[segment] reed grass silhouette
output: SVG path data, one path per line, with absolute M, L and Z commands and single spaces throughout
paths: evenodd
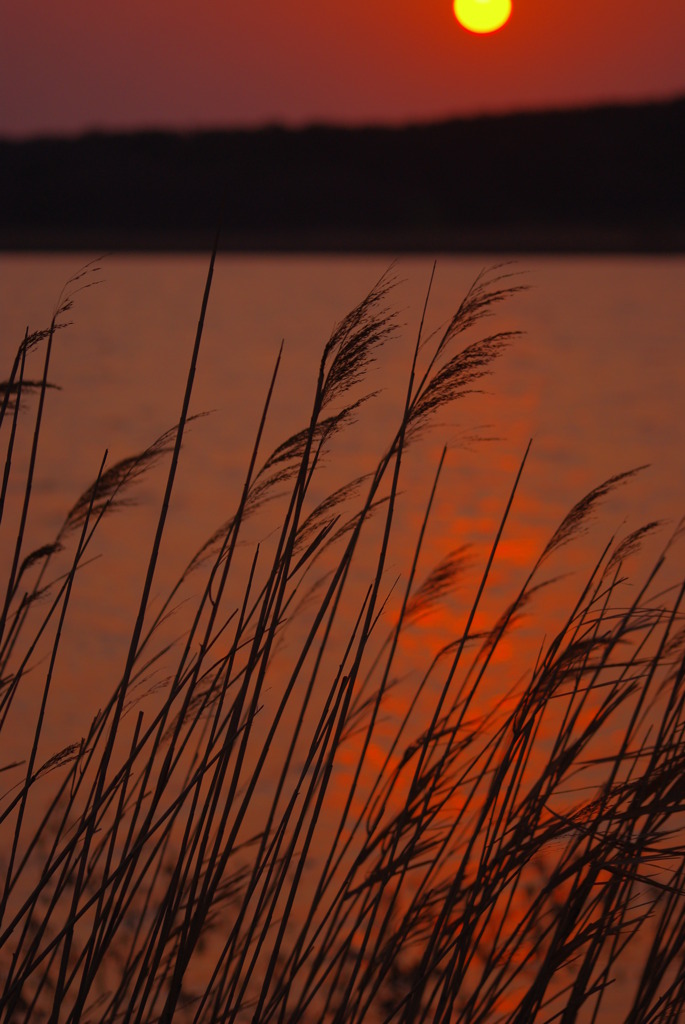
M 447 406 L 473 391 L 515 334 L 498 332 L 478 336 L 494 307 L 521 287 L 504 267 L 480 275 L 443 331 L 416 338 L 404 404 L 376 467 L 315 500 L 315 481 L 336 437 L 374 395 L 363 391 L 368 368 L 397 330 L 388 275 L 340 323 L 324 347 L 308 423 L 264 457 L 262 439 L 281 359 L 277 359 L 237 506 L 195 554 L 156 612 L 150 598 L 182 448 L 216 252 L 212 256 L 178 423 L 143 451 L 102 470 L 67 513 L 56 537 L 32 551 L 24 550 L 55 335 L 92 268 L 70 282 L 48 329 L 25 335 L 0 393 L 5 462 L 1 499 L 7 577 L 0 621 L 0 732 L 12 728 L 14 705 L 30 670 L 44 681 L 21 761 L 0 760 L 0 1019 L 4 1022 L 195 1022 L 465 1022 L 620 1021 L 643 1024 L 683 1020 L 685 924 L 682 829 L 685 806 L 685 635 L 681 608 L 685 589 L 660 586 L 672 540 L 639 587 L 627 591 L 624 562 L 659 524 L 651 523 L 608 544 L 558 630 L 504 690 L 495 657 L 520 616 L 555 583 L 541 575 L 553 553 L 581 533 L 600 500 L 636 472 L 616 474 L 577 503 L 545 546 L 515 598 L 484 630 L 480 612 L 528 452 L 524 456 L 477 579 L 463 630 L 427 657 L 402 701 L 403 635 L 450 594 L 476 556 L 466 545 L 447 552 L 423 580 L 417 577 L 443 460 L 439 462 L 416 537 L 401 540 L 409 558 L 392 617 L 387 614 L 387 563 L 407 449 Z M 70 599 L 103 517 L 127 503 L 133 482 L 165 459 L 169 469 L 126 659 L 87 732 L 39 764 L 38 753 Z M 245 526 L 279 495 L 278 530 L 244 560 Z M 11 489 L 20 432 L 29 434 L 24 486 Z M 163 632 L 183 599 L 189 624 L 175 644 Z M 359 598 L 350 578 L 361 558 L 369 587 Z M 43 357 L 41 379 L 27 378 L 27 358 Z M 9 517 L 6 499 L 19 494 L 18 506 Z M 373 546 L 363 539 L 373 520 Z

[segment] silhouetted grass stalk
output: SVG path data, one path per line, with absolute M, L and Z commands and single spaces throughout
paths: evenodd
M 403 684 L 405 630 L 448 598 L 473 557 L 464 546 L 447 553 L 419 585 L 416 581 L 446 452 L 442 452 L 415 539 L 403 538 L 408 573 L 395 598 L 385 568 L 396 532 L 404 456 L 445 407 L 471 393 L 515 334 L 501 331 L 470 340 L 494 307 L 520 287 L 501 269 L 479 276 L 442 332 L 424 335 L 428 293 L 412 355 L 404 405 L 375 469 L 314 501 L 322 458 L 373 393 L 358 395 L 369 368 L 398 329 L 388 303 L 392 283 L 386 276 L 337 327 L 324 347 L 308 424 L 263 458 L 262 441 L 280 365 L 278 354 L 236 511 L 202 544 L 155 613 L 149 605 L 190 408 L 216 253 L 212 255 L 178 423 L 143 451 L 102 470 L 67 514 L 55 540 L 25 551 L 54 336 L 92 267 L 69 283 L 48 330 L 26 333 L 0 391 L 5 457 L 0 513 L 6 513 L 8 495 L 21 495 L 4 544 L 8 576 L 0 621 L 0 732 L 14 727 L 15 701 L 29 671 L 43 674 L 42 693 L 21 763 L 0 763 L 5 789 L 0 805 L 0 1013 L 5 1022 L 296 1022 L 502 1022 L 619 1020 L 636 1024 L 676 1021 L 683 1011 L 685 927 L 682 831 L 685 756 L 683 588 L 657 589 L 672 541 L 627 606 L 623 563 L 659 525 L 653 522 L 606 546 L 561 627 L 504 688 L 495 656 L 523 613 L 558 581 L 540 576 L 553 554 L 580 534 L 600 501 L 638 471 L 618 474 L 588 493 L 561 522 L 516 596 L 487 629 L 476 629 L 528 452 L 524 453 L 461 629 Z M 38 764 L 45 717 L 74 585 L 102 519 L 123 503 L 133 482 L 168 455 L 170 467 L 122 673 L 86 733 Z M 246 522 L 279 507 L 276 532 L 241 564 Z M 19 432 L 30 434 L 23 489 L 11 491 Z M 188 625 L 178 642 L 165 637 L 183 598 Z M 27 360 L 43 349 L 41 379 L 27 379 Z M 363 566 L 365 593 L 352 579 Z

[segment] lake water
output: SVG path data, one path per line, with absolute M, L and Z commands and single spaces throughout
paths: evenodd
M 566 607 L 609 538 L 658 519 L 666 525 L 646 550 L 651 558 L 685 512 L 685 350 L 685 259 L 624 257 L 519 259 L 500 268 L 525 289 L 501 304 L 465 341 L 499 330 L 522 331 L 478 386 L 483 390 L 451 405 L 405 460 L 401 509 L 408 533 L 416 533 L 443 444 L 450 445 L 421 565 L 425 572 L 447 550 L 468 542 L 483 563 L 529 438 L 533 447 L 500 548 L 489 591 L 493 616 L 506 605 L 565 513 L 592 488 L 615 474 L 645 465 L 650 466 L 603 503 L 593 531 L 554 565 L 559 574 L 572 572 L 568 585 L 548 597 L 530 625 L 528 640 L 534 649 Z M 389 298 L 401 328 L 370 371 L 368 387 L 381 392 L 337 442 L 327 482 L 331 489 L 370 469 L 389 442 L 404 396 L 411 357 L 432 268 L 432 259 L 411 257 L 219 256 L 190 411 L 210 414 L 194 422 L 188 434 L 154 591 L 159 601 L 200 546 L 236 507 L 280 341 L 285 351 L 262 447 L 263 456 L 308 421 L 321 350 L 336 323 L 388 272 L 398 281 Z M 111 464 L 144 448 L 177 421 L 208 263 L 202 256 L 116 255 L 101 260 L 70 291 L 76 289 L 68 327 L 57 334 L 50 378 L 62 390 L 49 393 L 25 552 L 54 538 L 70 506 L 94 479 L 106 449 Z M 130 493 L 136 505 L 109 518 L 100 530 L 96 564 L 85 569 L 74 593 L 58 670 L 62 699 L 54 702 L 47 735 L 82 734 L 113 669 L 124 656 L 165 477 L 154 473 Z M 92 258 L 87 254 L 3 256 L 0 273 L 1 336 L 6 366 L 24 331 L 47 325 L 66 282 Z M 504 258 L 440 257 L 427 310 L 425 334 L 445 324 L 478 274 Z M 419 648 L 444 642 L 460 613 L 454 613 L 415 638 Z M 387 579 L 407 577 L 401 550 L 387 563 Z M 267 538 L 273 525 L 263 518 L 254 525 L 251 540 Z M 26 373 L 39 378 L 42 357 L 35 356 Z M 103 681 L 84 695 L 83 679 Z M 462 598 L 467 607 L 476 575 Z M 17 473 L 15 500 L 24 484 Z
M 468 542 L 475 566 L 486 558 L 529 438 L 532 448 L 497 558 L 482 616 L 496 616 L 512 597 L 557 524 L 578 499 L 615 473 L 650 466 L 604 501 L 594 525 L 574 548 L 562 550 L 553 571 L 569 577 L 521 628 L 521 646 L 533 652 L 576 596 L 608 539 L 659 518 L 665 525 L 633 565 L 638 574 L 664 543 L 685 511 L 685 348 L 685 258 L 526 257 L 499 269 L 527 288 L 502 302 L 465 340 L 500 331 L 521 331 L 474 392 L 453 404 L 409 451 L 401 482 L 400 519 L 412 539 L 391 549 L 385 570 L 388 590 L 407 573 L 407 554 L 421 519 L 443 445 L 449 449 L 422 557 L 420 576 L 445 552 Z M 359 424 L 340 434 L 320 494 L 370 469 L 389 444 L 405 390 L 433 261 L 415 257 L 219 256 L 190 411 L 209 414 L 194 421 L 189 429 L 155 588 L 158 602 L 204 540 L 235 510 L 272 369 L 282 340 L 283 358 L 262 448 L 264 454 L 308 423 L 320 354 L 334 326 L 387 271 L 398 280 L 389 298 L 400 328 L 369 372 L 368 388 L 380 393 L 359 412 Z M 196 256 L 116 255 L 100 261 L 79 283 L 99 282 L 76 293 L 67 328 L 57 333 L 50 378 L 61 390 L 48 393 L 44 444 L 37 464 L 34 510 L 28 524 L 26 552 L 53 539 L 73 502 L 94 479 L 106 448 L 111 464 L 144 448 L 177 421 L 208 261 Z M 157 471 L 136 488 L 135 505 L 106 520 L 72 598 L 43 745 L 47 754 L 64 735 L 77 740 L 121 671 L 164 479 Z M 89 255 L 4 255 L 0 261 L 0 336 L 6 369 L 25 330 L 47 326 L 65 282 L 90 259 Z M 440 256 L 426 314 L 426 334 L 447 322 L 477 275 L 503 258 Z M 438 649 L 457 628 L 478 579 L 476 570 L 440 615 L 431 615 L 411 634 L 407 657 Z M 16 727 L 2 760 L 21 757 L 27 741 L 21 728 L 36 698 L 29 678 L 16 703 Z M 267 511 L 248 527 L 249 540 L 267 542 L 274 525 Z M 501 671 L 510 680 L 518 674 L 517 649 L 503 645 Z M 40 360 L 34 356 L 27 377 L 40 377 Z M 9 492 L 15 506 L 22 489 L 20 476 Z M 355 570 L 361 592 L 367 584 L 363 565 Z M 2 564 L 10 564 L 6 541 Z
M 605 505 L 597 545 L 625 523 L 630 529 L 655 518 L 676 522 L 685 511 L 685 358 L 682 335 L 685 318 L 685 259 L 624 257 L 522 259 L 504 268 L 528 288 L 499 306 L 484 328 L 523 331 L 481 384 L 486 392 L 457 402 L 422 444 L 410 471 L 417 516 L 443 443 L 452 445 L 434 519 L 435 547 L 460 541 L 486 542 L 501 511 L 528 439 L 534 441 L 506 539 L 506 560 L 523 571 L 567 510 L 590 489 L 614 474 L 646 464 L 650 467 Z M 221 523 L 237 499 L 279 344 L 284 341 L 283 361 L 263 449 L 264 453 L 307 422 L 321 349 L 336 322 L 364 296 L 392 263 L 391 257 L 221 256 L 218 261 L 195 386 L 192 411 L 212 411 L 189 434 L 173 515 L 173 538 L 164 565 L 170 580 L 199 543 Z M 72 503 L 93 479 L 106 448 L 112 462 L 142 449 L 177 420 L 200 305 L 207 260 L 196 256 L 107 256 L 91 279 L 101 283 L 76 294 L 68 328 L 58 334 L 50 378 L 63 390 L 49 394 L 47 443 L 37 467 L 38 500 L 29 528 L 31 544 L 46 543 Z M 403 401 L 411 353 L 432 266 L 428 258 L 398 257 L 391 268 L 399 283 L 390 297 L 402 329 L 371 371 L 370 387 L 384 389 L 361 429 L 344 436 L 336 452 L 341 478 L 353 476 L 388 443 L 388 425 Z M 90 257 L 72 254 L 3 256 L 0 266 L 0 326 L 6 366 L 25 329 L 47 325 L 63 285 Z M 154 511 L 160 490 L 144 483 L 135 494 L 140 511 L 111 522 L 102 549 L 115 544 L 122 593 L 110 593 L 88 632 L 89 645 L 106 646 L 131 601 L 122 580 L 135 576 L 139 555 L 130 539 L 143 529 L 142 514 Z M 452 315 L 477 273 L 503 258 L 440 257 L 427 313 L 427 328 L 437 328 Z M 476 434 L 490 440 L 465 444 L 464 439 Z

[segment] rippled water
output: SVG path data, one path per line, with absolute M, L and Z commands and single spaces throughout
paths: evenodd
M 533 445 L 474 629 L 488 628 L 510 600 L 561 518 L 578 499 L 609 476 L 650 464 L 605 501 L 592 529 L 557 557 L 547 574 L 565 577 L 542 595 L 513 635 L 499 645 L 491 677 L 509 689 L 574 602 L 607 540 L 658 518 L 666 522 L 632 566 L 636 573 L 648 566 L 685 511 L 685 428 L 682 415 L 685 366 L 681 337 L 685 311 L 685 259 L 532 258 L 499 268 L 509 283 L 528 287 L 499 305 L 464 341 L 498 331 L 521 331 L 479 389 L 440 414 L 438 423 L 409 449 L 400 478 L 399 531 L 384 568 L 382 626 L 393 622 L 396 581 L 404 578 L 443 445 L 449 446 L 420 564 L 419 578 L 446 552 L 469 543 L 471 567 L 445 602 L 406 631 L 402 663 L 411 687 L 412 669 L 461 631 L 529 438 Z M 211 296 L 192 405 L 194 419 L 188 433 L 156 580 L 153 610 L 202 542 L 235 511 L 268 384 L 282 340 L 283 356 L 260 458 L 308 422 L 320 355 L 334 325 L 387 272 L 398 281 L 388 300 L 397 315 L 398 331 L 370 371 L 366 389 L 378 393 L 359 411 L 359 422 L 336 438 L 318 492 L 320 497 L 372 467 L 394 437 L 432 268 L 428 259 L 367 257 L 253 257 L 220 257 Z M 71 506 L 94 479 L 106 449 L 109 465 L 142 449 L 177 421 L 208 261 L 200 257 L 116 256 L 101 261 L 76 282 L 69 326 L 57 333 L 49 379 L 62 390 L 49 392 L 25 552 L 50 542 Z M 121 674 L 164 483 L 163 471 L 154 471 L 135 491 L 136 507 L 122 509 L 103 524 L 77 580 L 65 627 L 42 743 L 44 756 L 81 735 Z M 89 258 L 71 255 L 4 257 L 0 269 L 0 330 L 6 367 L 25 330 L 46 326 L 65 283 Z M 475 277 L 494 260 L 447 257 L 439 259 L 426 313 L 426 334 L 447 322 Z M 4 734 L 3 763 L 24 756 L 43 672 L 38 652 L 17 696 L 12 731 Z M 29 451 L 27 440 L 16 454 L 1 556 L 7 566 L 22 495 L 22 474 Z M 280 516 L 278 502 L 265 506 L 240 536 L 267 546 Z M 371 558 L 356 565 L 350 590 L 363 594 L 376 566 Z M 347 766 L 341 758 L 329 803 L 346 798 Z M 381 764 L 384 725 L 380 723 L 368 756 Z M 390 714 L 403 715 L 407 697 L 400 688 L 386 707 Z M 171 636 L 185 629 L 182 605 L 170 620 Z M 40 378 L 40 360 L 35 353 L 25 375 Z M 268 686 L 263 696 L 266 723 L 275 697 Z M 502 691 L 488 691 L 479 700 L 499 702 Z M 682 568 L 682 549 L 674 559 L 675 578 Z M 268 776 L 255 798 L 268 797 Z M 19 427 L 31 422 L 25 409 Z M 535 742 L 547 742 L 542 728 Z
M 484 393 L 467 397 L 425 438 L 407 465 L 403 501 L 408 521 L 418 521 L 442 444 L 451 444 L 431 534 L 434 551 L 466 541 L 489 544 L 529 437 L 534 443 L 499 559 L 501 586 L 525 570 L 563 514 L 588 490 L 611 475 L 648 463 L 651 467 L 608 501 L 589 558 L 615 530 L 657 518 L 676 521 L 685 510 L 685 422 L 681 412 L 685 380 L 682 326 L 685 321 L 685 261 L 681 258 L 552 258 L 519 260 L 501 268 L 528 289 L 501 304 L 482 329 L 523 331 L 483 383 Z M 357 475 L 388 444 L 391 419 L 400 408 L 433 261 L 423 258 L 221 256 L 218 261 L 196 381 L 192 410 L 211 414 L 193 424 L 186 445 L 167 542 L 158 579 L 160 593 L 236 503 L 278 346 L 284 340 L 284 354 L 263 451 L 306 424 L 320 353 L 334 324 L 388 271 L 399 282 L 391 296 L 402 329 L 372 370 L 369 386 L 384 391 L 363 413 L 361 426 L 343 436 L 333 460 L 338 481 Z M 28 535 L 36 546 L 51 538 L 72 502 L 94 478 L 106 448 L 111 462 L 142 449 L 177 420 L 208 262 L 203 256 L 109 256 L 79 283 L 100 282 L 75 294 L 69 327 L 58 333 L 50 377 L 62 390 L 49 394 L 46 440 L 38 464 L 37 497 Z M 80 638 L 64 671 L 72 695 L 96 666 L 107 665 L 128 627 L 154 511 L 160 499 L 160 480 L 153 477 L 136 491 L 137 507 L 108 522 L 99 550 L 108 562 L 108 588 L 93 601 L 96 571 L 86 569 L 71 625 Z M 6 365 L 24 329 L 45 326 L 66 282 L 91 257 L 72 255 L 3 256 L 0 277 L 2 346 Z M 502 258 L 444 257 L 439 258 L 425 323 L 430 331 L 449 319 L 476 275 Z

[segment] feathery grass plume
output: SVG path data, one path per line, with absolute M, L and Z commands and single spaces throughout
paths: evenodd
M 337 488 L 318 503 L 299 528 L 295 544 L 294 551 L 298 552 L 313 535 L 317 535 L 316 547 L 325 540 L 330 532 L 339 521 L 341 514 L 341 506 L 345 505 L 349 500 L 357 496 L 363 484 L 368 483 L 371 475 L 367 473 L 356 478 Z M 315 549 L 310 547 L 305 558 L 309 560 Z
M 42 381 L 26 380 L 19 382 L 0 382 L 0 397 L 3 402 L 3 411 L 6 409 L 13 411 L 22 393 L 30 393 L 40 390 L 43 386 Z M 46 382 L 45 387 L 54 390 L 60 390 L 59 386 Z
M 23 596 L 0 654 L 0 664 L 5 664 L 8 653 L 12 650 L 33 603 L 51 591 L 56 581 L 43 584 L 45 573 L 52 557 L 64 549 L 68 535 L 83 526 L 87 518 L 94 518 L 97 524 L 105 514 L 118 508 L 132 504 L 132 499 L 125 492 L 130 485 L 139 479 L 165 455 L 172 452 L 177 428 L 171 428 L 159 437 L 141 453 L 125 458 L 100 475 L 96 481 L 83 493 L 67 514 L 54 542 L 42 546 L 27 555 L 22 562 L 16 574 L 12 598 L 16 595 L 25 573 L 35 564 L 41 563 L 40 572 L 32 587 Z M 19 679 L 14 677 L 15 686 Z
M 82 751 L 82 742 L 75 742 L 69 744 L 58 752 L 54 754 L 37 769 L 35 775 L 35 779 L 39 778 L 43 775 L 67 764 L 76 759 Z
M 499 331 L 466 346 L 454 356 L 447 358 L 453 344 L 484 318 L 490 317 L 498 303 L 525 289 L 527 285 L 502 283 L 520 275 L 514 272 L 502 273 L 501 266 L 482 271 L 470 287 L 455 314 L 441 331 L 434 331 L 423 335 L 423 320 L 417 348 L 417 354 L 432 345 L 433 351 L 422 374 L 417 381 L 413 371 L 410 383 L 410 398 L 407 405 L 407 414 L 400 433 L 395 441 L 395 445 L 412 442 L 421 434 L 432 414 L 453 401 L 474 391 L 473 384 L 491 372 L 490 365 L 520 333 L 519 331 Z
M 473 561 L 471 544 L 464 544 L 445 555 L 438 564 L 434 567 L 426 578 L 412 594 L 407 602 L 404 615 L 406 622 L 415 621 L 432 610 L 454 587 L 456 580 L 461 574 Z
M 395 335 L 397 330 L 396 314 L 384 304 L 388 295 L 397 282 L 391 275 L 386 273 L 363 300 L 336 326 L 324 348 L 321 364 L 323 382 L 321 404 L 322 408 L 348 391 L 364 379 L 369 367 L 376 359 L 377 350 Z
M 24 380 L 23 371 L 27 354 L 45 340 L 49 341 L 58 330 L 65 328 L 68 324 L 53 322 L 51 327 L 42 329 L 29 333 L 28 327 L 17 350 L 9 378 L 0 384 L 0 430 L 7 410 L 15 411 L 23 389 L 29 392 L 40 390 L 43 386 L 43 381 Z M 44 386 L 53 389 L 58 389 L 57 385 L 46 382 Z
M 457 310 L 442 333 L 442 337 L 437 349 L 437 356 L 458 336 L 464 333 L 477 324 L 482 319 L 493 315 L 497 305 L 527 288 L 526 284 L 501 284 L 520 277 L 520 271 L 504 271 L 503 268 L 511 264 L 504 263 L 482 270 L 467 291 Z
M 609 573 L 627 559 L 640 551 L 644 540 L 662 528 L 664 522 L 656 520 L 643 525 L 630 533 L 619 542 L 607 563 L 606 572 Z
M 451 358 L 427 380 L 416 395 L 412 403 L 409 421 L 409 429 L 412 436 L 416 435 L 426 423 L 430 416 L 448 404 L 475 391 L 473 384 L 492 372 L 490 366 L 516 335 L 518 332 L 500 332 L 489 337 L 476 341 Z
M 37 548 L 26 556 L 21 564 L 18 575 L 18 580 L 34 565 L 50 557 L 63 549 L 63 545 L 58 542 L 53 542 Z
M 614 490 L 648 467 L 641 466 L 612 476 L 594 488 L 579 501 L 574 506 L 564 518 L 546 546 L 541 556 L 538 564 L 545 560 L 552 552 L 569 543 L 571 539 L 582 533 L 587 527 L 588 521 L 594 514 L 598 503 Z
M 107 470 L 91 485 L 82 494 L 67 514 L 59 534 L 60 538 L 81 526 L 89 510 L 99 518 L 105 513 L 131 504 L 131 497 L 121 494 L 127 487 L 138 480 L 164 456 L 173 452 L 178 426 L 167 430 L 142 451 L 132 456 L 125 457 Z M 189 417 L 189 422 L 199 417 Z
M 18 356 L 25 354 L 35 348 L 44 341 L 47 341 L 56 331 L 65 329 L 71 325 L 68 323 L 60 323 L 56 322 L 53 326 L 36 330 L 29 333 L 27 329 L 26 334 L 19 347 Z M 67 311 L 57 306 L 57 315 Z
M 367 401 L 374 396 L 373 392 L 345 406 L 338 412 L 315 423 L 313 428 L 307 427 L 294 434 L 276 448 L 267 459 L 257 475 L 251 497 L 253 502 L 261 499 L 264 491 L 272 486 L 274 479 L 278 482 L 289 479 L 299 471 L 301 461 L 307 452 L 313 450 L 317 462 L 321 453 L 325 452 L 327 443 L 340 431 L 354 422 L 356 411 Z M 277 470 L 274 477 L 272 470 L 284 463 L 291 463 L 288 467 Z
M 211 262 L 179 422 L 143 451 L 105 470 L 71 507 L 57 541 L 24 552 L 22 538 L 3 537 L 11 593 L 34 571 L 39 581 L 4 616 L 0 693 L 0 742 L 34 713 L 27 735 L 18 731 L 0 767 L 7 788 L 0 796 L 0 1024 L 249 1024 L 534 1024 L 611 1021 L 634 1024 L 681 1018 L 684 1012 L 685 872 L 683 770 L 685 766 L 685 587 L 661 584 L 663 567 L 678 556 L 678 530 L 639 586 L 628 591 L 625 562 L 657 527 L 655 521 L 633 531 L 587 565 L 581 590 L 529 661 L 516 628 L 523 612 L 534 630 L 536 599 L 563 591 L 564 577 L 533 580 L 541 566 L 580 535 L 602 499 L 637 471 L 614 476 L 577 503 L 535 560 L 522 587 L 496 604 L 489 584 L 525 457 L 470 597 L 474 550 L 466 544 L 445 551 L 423 581 L 417 583 L 445 457 L 442 453 L 415 537 L 399 534 L 398 504 L 418 497 L 401 487 L 407 446 L 446 404 L 470 394 L 515 335 L 507 330 L 472 339 L 470 333 L 520 286 L 498 268 L 480 275 L 444 329 L 418 336 L 403 410 L 390 422 L 375 469 L 346 483 L 336 480 L 319 499 L 322 458 L 368 396 L 351 396 L 398 327 L 388 301 L 392 280 L 387 274 L 336 328 L 324 348 L 309 426 L 284 440 L 264 460 L 260 445 L 280 359 L 276 363 L 238 501 L 152 614 L 148 604 L 185 426 L 211 280 Z M 123 666 L 92 665 L 101 703 L 80 742 L 67 737 L 53 757 L 41 750 L 55 666 L 70 638 L 63 629 L 84 554 L 107 510 L 129 503 L 127 487 L 168 454 L 171 465 L 136 621 Z M 454 637 L 417 644 L 415 625 L 457 586 L 468 607 Z M 254 548 L 241 531 L 247 516 L 267 515 L 282 490 L 286 500 Z M 5 410 L 26 383 L 23 351 L 0 398 Z M 46 565 L 71 543 L 71 569 L 43 588 Z M 28 432 L 35 451 L 43 425 L 20 422 L 15 405 L 0 429 Z M 391 539 L 405 563 L 399 579 L 385 567 Z M 73 279 L 57 307 L 63 316 L 88 274 Z M 25 347 L 51 346 L 53 330 L 26 336 Z M 38 497 L 29 482 L 18 502 L 25 518 Z M 27 684 L 29 669 L 43 693 L 35 705 Z M 30 597 L 52 588 L 41 616 Z M 37 401 L 47 399 L 47 361 Z M 180 640 L 165 630 L 176 614 Z M 21 717 L 10 700 L 24 698 Z

